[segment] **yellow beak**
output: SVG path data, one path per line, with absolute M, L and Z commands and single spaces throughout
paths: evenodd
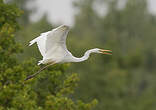
M 101 50 L 99 51 L 103 54 L 112 55 L 112 51 L 110 50 L 99 49 Z

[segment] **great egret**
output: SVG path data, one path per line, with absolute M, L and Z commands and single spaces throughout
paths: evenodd
M 30 46 L 35 43 L 37 43 L 37 45 L 41 54 L 43 57 L 43 59 L 38 62 L 38 65 L 43 64 L 48 64 L 48 65 L 42 68 L 36 73 L 27 77 L 25 80 L 31 79 L 31 78 L 35 76 L 39 73 L 44 69 L 51 65 L 58 63 L 73 62 L 80 62 L 84 61 L 88 59 L 91 53 L 98 53 L 107 54 L 111 54 L 111 50 L 106 50 L 97 48 L 91 49 L 85 52 L 84 56 L 80 58 L 75 57 L 67 50 L 66 43 L 66 38 L 69 31 L 69 26 L 65 25 L 62 25 L 50 31 L 43 33 L 38 37 L 31 41 L 30 42 L 29 46 Z

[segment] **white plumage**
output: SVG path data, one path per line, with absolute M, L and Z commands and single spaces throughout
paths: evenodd
M 93 49 L 91 49 L 85 52 L 84 56 L 80 58 L 74 57 L 67 49 L 66 45 L 66 41 L 67 35 L 69 31 L 69 27 L 65 25 L 62 25 L 50 31 L 43 33 L 38 37 L 31 41 L 30 42 L 29 46 L 30 46 L 35 43 L 37 43 L 37 45 L 41 54 L 43 57 L 43 59 L 39 61 L 38 65 L 43 64 L 50 64 L 50 65 L 58 63 L 71 62 L 80 62 L 88 59 L 91 53 L 95 53 L 110 54 L 112 53 L 108 53 L 112 51 L 108 50 L 105 50 L 97 48 Z M 37 74 L 42 70 L 46 68 L 44 66 L 44 68 L 40 70 L 40 71 L 29 77 L 26 79 L 29 79 L 33 77 Z
M 42 64 L 46 64 L 52 62 L 58 63 L 62 61 L 65 56 L 71 55 L 71 53 L 67 50 L 66 45 L 66 39 L 69 29 L 70 28 L 64 25 L 63 25 L 59 27 L 50 31 L 43 33 L 38 37 L 31 41 L 30 42 L 29 46 L 30 46 L 36 42 L 40 51 L 40 52 L 43 57 L 44 58 L 40 61 L 39 61 L 38 65 Z

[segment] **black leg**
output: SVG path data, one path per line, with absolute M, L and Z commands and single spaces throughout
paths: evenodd
M 38 71 L 32 75 L 28 76 L 24 81 L 26 81 L 33 78 L 34 77 L 42 71 L 48 67 L 56 63 L 53 63 L 55 62 L 51 63 L 45 66 Z

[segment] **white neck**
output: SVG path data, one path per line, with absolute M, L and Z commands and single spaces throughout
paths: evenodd
M 72 56 L 72 61 L 70 62 L 80 62 L 84 61 L 88 59 L 91 53 L 95 53 L 92 51 L 94 49 L 89 49 L 91 50 L 86 51 L 83 57 L 79 58 Z

